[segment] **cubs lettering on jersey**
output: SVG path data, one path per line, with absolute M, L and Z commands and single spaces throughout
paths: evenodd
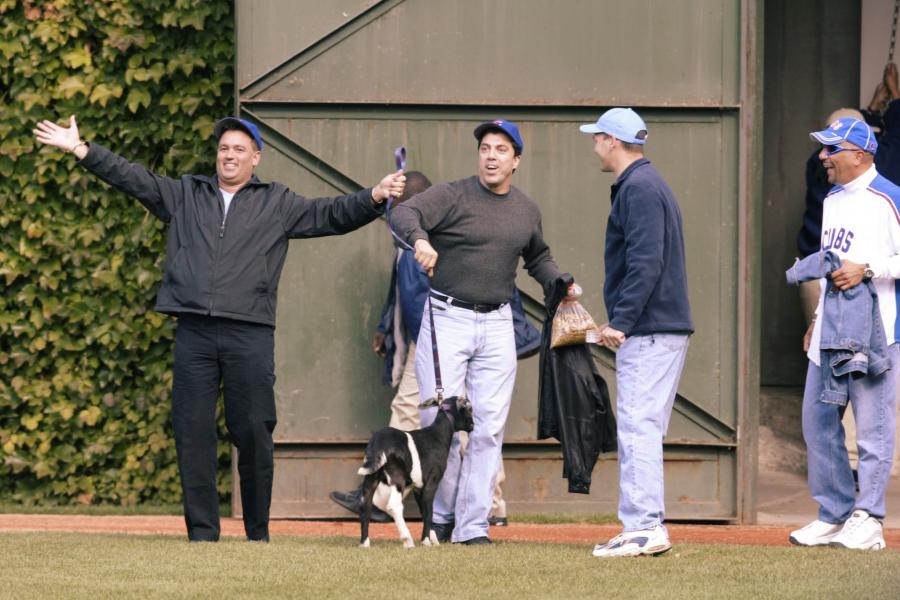
M 844 228 L 823 230 L 822 243 L 822 252 L 832 250 L 836 252 L 848 252 L 854 235 L 852 231 L 848 231 Z

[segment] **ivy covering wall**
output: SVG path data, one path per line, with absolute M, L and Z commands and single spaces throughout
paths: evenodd
M 43 118 L 65 125 L 74 113 L 83 139 L 100 143 L 131 160 L 167 176 L 214 172 L 215 146 L 210 137 L 216 119 L 233 112 L 233 8 L 230 0 L 0 0 L 0 375 L 0 500 L 27 503 L 101 503 L 179 502 L 181 495 L 169 411 L 174 320 L 152 310 L 163 264 L 165 227 L 136 201 L 100 182 L 76 164 L 75 157 L 36 143 L 31 129 Z M 220 444 L 220 492 L 229 492 L 230 446 Z

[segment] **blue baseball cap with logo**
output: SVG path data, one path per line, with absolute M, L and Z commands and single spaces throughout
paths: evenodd
M 874 155 L 878 145 L 872 128 L 862 120 L 850 117 L 846 117 L 835 120 L 824 130 L 809 133 L 811 139 L 825 145 L 837 145 L 844 141 L 855 145 L 864 151 Z
M 474 131 L 474 135 L 480 142 L 484 135 L 489 132 L 499 132 L 508 136 L 511 140 L 517 155 L 522 154 L 523 148 L 523 142 L 518 128 L 514 123 L 504 120 L 494 120 L 490 121 L 486 121 L 477 126 Z
M 225 117 L 217 122 L 214 128 L 214 138 L 218 141 L 227 130 L 236 129 L 242 130 L 250 136 L 256 143 L 258 150 L 261 150 L 263 146 L 262 140 L 257 127 L 249 121 L 235 117 Z
M 603 113 L 595 124 L 587 124 L 579 126 L 581 132 L 594 134 L 603 133 L 614 137 L 623 142 L 641 145 L 645 144 L 648 133 L 646 124 L 636 112 L 629 108 L 612 108 Z

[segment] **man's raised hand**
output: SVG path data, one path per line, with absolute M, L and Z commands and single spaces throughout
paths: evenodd
M 79 159 L 83 158 L 87 151 L 87 146 L 81 141 L 81 137 L 78 133 L 78 123 L 75 122 L 75 115 L 69 117 L 69 127 L 61 127 L 52 121 L 41 121 L 34 130 L 34 138 L 41 143 L 59 148 L 66 152 L 74 152 Z

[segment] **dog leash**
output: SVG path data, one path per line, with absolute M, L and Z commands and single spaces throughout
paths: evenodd
M 435 377 L 435 389 L 436 397 L 439 407 L 443 402 L 443 393 L 444 389 L 442 385 L 442 381 L 439 361 L 438 348 L 436 336 L 430 290 L 429 289 L 428 301 L 432 348 Z
M 443 403 L 443 390 L 438 349 L 431 297 L 431 289 L 429 289 L 428 296 L 428 305 L 434 370 L 435 374 L 435 388 L 436 398 L 439 406 Z M 389 197 L 387 201 L 385 213 L 386 221 L 389 231 L 393 238 L 404 248 L 409 251 L 415 252 L 414 248 L 411 246 L 396 233 L 392 225 L 390 215 L 393 204 L 393 197 Z M 397 169 L 405 171 L 406 167 L 406 160 L 407 156 L 405 147 L 401 146 L 395 149 L 394 157 Z
M 389 197 L 386 204 L 385 217 L 389 231 L 393 238 L 404 248 L 408 250 L 414 251 L 414 248 L 400 238 L 392 227 L 390 214 L 393 206 L 393 197 Z M 406 167 L 406 148 L 402 146 L 395 148 L 394 158 L 397 170 L 401 170 L 405 171 Z

